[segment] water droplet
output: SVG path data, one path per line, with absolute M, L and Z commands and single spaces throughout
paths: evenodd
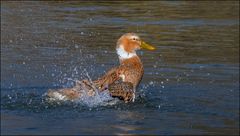
M 161 81 L 161 85 L 162 84 L 165 82 Z
M 150 81 L 149 84 L 152 85 L 155 83 L 152 81 Z
M 79 33 L 82 35 L 85 33 L 83 32 Z
M 14 41 L 10 40 L 8 41 L 11 43 Z
M 24 64 L 25 66 L 25 64 L 24 60 L 22 64 Z
M 165 88 L 163 85 L 162 88 Z
M 30 99 L 28 103 L 29 106 L 32 102 L 32 99 Z
M 8 96 L 8 97 L 11 101 L 12 97 L 9 95 Z
M 77 45 L 75 45 L 76 50 L 78 48 L 80 47 Z

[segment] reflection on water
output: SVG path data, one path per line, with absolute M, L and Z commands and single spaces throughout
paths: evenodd
M 187 1 L 131 1 L 97 2 L 91 1 L 85 2 L 29 1 L 19 2 L 3 1 L 1 5 L 1 118 L 1 134 L 127 134 L 239 134 L 239 128 L 239 11 L 239 1 L 223 1 L 217 2 L 199 1 L 195 2 Z M 144 63 L 145 74 L 137 92 L 139 96 L 134 104 L 121 103 L 111 106 L 91 108 L 76 104 L 48 105 L 42 99 L 42 94 L 50 88 L 68 87 L 73 85 L 74 80 L 87 78 L 87 74 L 94 79 L 101 75 L 108 69 L 118 64 L 115 49 L 116 40 L 125 32 L 136 32 L 146 41 L 157 47 L 156 52 L 144 51 L 137 52 Z

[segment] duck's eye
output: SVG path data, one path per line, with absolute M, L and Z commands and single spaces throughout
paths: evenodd
M 134 42 L 136 39 L 137 38 L 133 38 Z

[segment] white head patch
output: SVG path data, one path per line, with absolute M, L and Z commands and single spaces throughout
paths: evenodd
M 120 45 L 116 50 L 118 55 L 120 59 L 128 59 L 132 57 L 136 56 L 136 52 L 132 53 L 129 53 L 125 51 L 122 45 Z

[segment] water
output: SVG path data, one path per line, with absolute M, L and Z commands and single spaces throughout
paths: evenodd
M 180 134 L 239 134 L 239 128 L 239 1 L 231 1 L 209 2 L 205 1 L 143 1 L 139 2 L 135 1 L 129 2 L 125 1 L 115 2 L 53 2 L 41 1 L 9 2 L 3 1 L 1 5 L 1 134 L 161 134 L 165 135 Z M 93 107 L 84 104 L 68 103 L 60 103 L 50 104 L 42 99 L 42 95 L 49 89 L 74 86 L 74 80 L 87 78 L 87 74 L 94 79 L 100 76 L 108 69 L 118 64 L 115 48 L 116 40 L 125 32 L 136 32 L 147 42 L 157 47 L 156 52 L 146 51 L 137 52 L 143 61 L 145 71 L 143 79 L 137 91 L 138 96 L 135 102 L 127 104 L 120 102 L 116 104 L 104 106 L 100 105 Z

